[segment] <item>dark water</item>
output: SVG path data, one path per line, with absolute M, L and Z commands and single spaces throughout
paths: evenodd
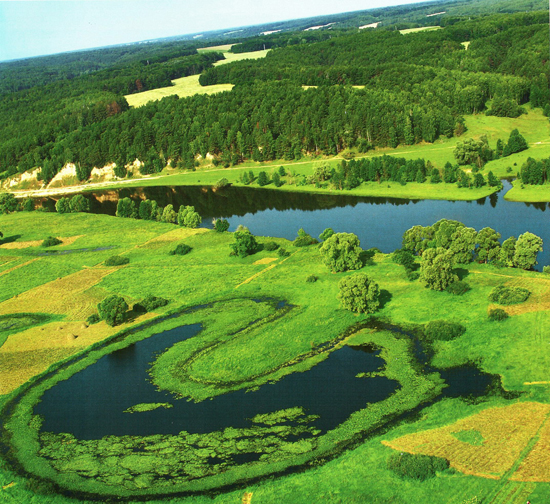
M 387 253 L 400 248 L 403 233 L 415 225 L 430 225 L 442 218 L 457 220 L 478 230 L 488 226 L 501 233 L 503 239 L 529 231 L 541 237 L 546 242 L 550 233 L 550 213 L 546 213 L 549 207 L 547 203 L 530 204 L 505 201 L 503 196 L 512 185 L 504 179 L 504 189 L 499 193 L 473 202 L 379 198 L 363 198 L 340 194 L 317 194 L 295 193 L 244 187 L 230 187 L 217 191 L 201 187 L 169 187 L 127 188 L 116 191 L 101 191 L 84 194 L 91 200 L 93 212 L 115 215 L 118 198 L 129 197 L 138 202 L 145 198 L 154 199 L 161 205 L 173 204 L 176 209 L 181 205 L 193 205 L 203 218 L 202 227 L 212 227 L 211 222 L 214 217 L 228 218 L 231 232 L 240 224 L 247 226 L 253 234 L 294 239 L 300 226 L 316 238 L 328 226 L 339 232 L 351 232 L 358 236 L 364 249 L 375 247 Z M 550 246 L 538 255 L 539 267 L 550 263 Z M 56 203 L 50 199 L 49 205 Z
M 167 392 L 159 392 L 147 380 L 147 370 L 156 353 L 196 334 L 200 329 L 200 325 L 189 325 L 163 332 L 103 357 L 99 361 L 46 391 L 41 402 L 35 408 L 35 413 L 45 416 L 43 430 L 51 432 L 69 432 L 81 439 L 99 439 L 107 435 L 133 435 L 176 434 L 184 430 L 193 433 L 205 433 L 231 426 L 237 428 L 252 426 L 249 419 L 258 414 L 299 406 L 304 407 L 307 413 L 321 415 L 314 425 L 323 431 L 330 430 L 347 419 L 354 411 L 364 408 L 366 404 L 383 400 L 395 390 L 397 383 L 384 377 L 354 378 L 358 373 L 376 371 L 383 363 L 378 354 L 363 347 L 344 347 L 331 353 L 327 359 L 307 372 L 292 374 L 273 384 L 266 384 L 254 392 L 237 391 L 198 403 L 176 400 Z M 137 403 L 172 403 L 174 408 L 129 414 L 123 411 Z

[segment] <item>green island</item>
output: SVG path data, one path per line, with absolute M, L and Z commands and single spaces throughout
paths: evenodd
M 545 214 L 550 198 L 550 114 L 548 5 L 542 0 L 441 0 L 285 21 L 0 62 L 0 502 L 40 504 L 89 504 L 100 502 L 171 504 L 333 504 L 516 504 L 550 502 L 550 271 Z

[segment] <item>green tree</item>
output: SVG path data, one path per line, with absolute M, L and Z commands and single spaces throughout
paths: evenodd
M 526 270 L 532 269 L 537 264 L 538 264 L 536 259 L 538 252 L 542 252 L 543 240 L 539 237 L 529 232 L 523 233 L 525 234 L 520 235 L 515 246 L 515 250 L 513 258 L 513 262 L 516 267 Z
M 424 282 L 426 286 L 434 290 L 443 291 L 452 283 L 459 279 L 453 272 L 453 253 L 442 248 L 429 248 L 423 252 L 422 257 L 420 271 L 420 279 Z
M 144 220 L 155 220 L 155 216 L 156 217 L 153 213 L 153 203 L 150 199 L 145 199 L 140 202 L 139 209 L 139 217 Z
M 17 201 L 15 197 L 12 193 L 2 192 L 0 195 L 0 213 L 5 214 L 17 211 Z
M 402 249 L 408 250 L 414 254 L 420 254 L 429 247 L 433 239 L 434 231 L 432 226 L 425 226 L 416 225 L 404 233 L 402 241 Z
M 437 168 L 433 168 L 430 177 L 430 183 L 433 184 L 441 183 L 441 178 L 439 170 Z
M 473 228 L 461 227 L 453 235 L 449 250 L 452 253 L 454 264 L 466 264 L 472 262 L 474 257 L 473 253 L 476 246 L 477 233 Z
M 350 233 L 335 233 L 324 241 L 319 250 L 323 257 L 325 264 L 334 272 L 340 272 L 362 268 L 363 263 L 360 257 L 362 251 L 358 237 L 354 234 Z
M 126 218 L 136 218 L 137 214 L 135 204 L 130 198 L 126 197 L 119 200 L 117 204 L 116 216 Z
M 179 209 L 177 217 L 177 221 L 180 226 L 191 228 L 198 228 L 202 220 L 199 214 L 195 210 L 194 206 L 186 206 L 182 205 Z
M 272 176 L 272 180 L 274 185 L 277 187 L 279 187 L 283 185 L 283 183 L 278 172 L 274 172 Z
M 70 211 L 75 213 L 78 212 L 88 212 L 90 209 L 90 204 L 88 199 L 81 194 L 77 194 L 70 199 L 69 204 Z
M 379 285 L 363 273 L 355 273 L 340 280 L 338 285 L 339 289 L 338 299 L 340 299 L 342 308 L 359 313 L 373 313 L 380 307 L 380 292 Z
M 225 219 L 214 219 L 213 222 L 214 228 L 216 232 L 224 232 L 228 230 L 230 225 L 228 221 Z
M 499 251 L 498 261 L 501 265 L 509 267 L 514 267 L 514 256 L 517 239 L 513 236 L 504 241 L 502 244 L 500 252 Z
M 34 200 L 31 198 L 25 198 L 22 205 L 22 209 L 27 212 L 34 211 L 35 206 L 34 204 Z
M 327 228 L 319 235 L 319 239 L 322 241 L 324 241 L 327 239 L 331 236 L 335 234 L 332 228 Z
M 61 214 L 66 213 L 70 213 L 71 211 L 69 198 L 63 197 L 62 197 L 55 203 L 56 212 Z
M 255 238 L 246 227 L 239 226 L 239 228 L 234 234 L 235 242 L 230 245 L 232 251 L 230 255 L 236 255 L 240 257 L 245 257 L 254 254 L 258 249 L 258 244 Z
M 261 171 L 260 173 L 259 171 L 257 182 L 259 186 L 264 186 L 269 184 L 269 179 L 265 171 Z
M 499 241 L 501 237 L 500 233 L 498 233 L 493 229 L 489 227 L 484 227 L 477 235 L 477 242 L 476 257 L 479 262 L 488 263 L 497 260 L 500 253 L 501 246 Z
M 162 216 L 161 217 L 161 221 L 167 223 L 176 223 L 178 220 L 178 216 L 175 211 L 172 204 L 168 204 L 163 210 Z
M 98 304 L 98 312 L 101 319 L 105 321 L 108 325 L 113 326 L 123 323 L 126 317 L 128 306 L 124 298 L 116 295 L 111 295 Z

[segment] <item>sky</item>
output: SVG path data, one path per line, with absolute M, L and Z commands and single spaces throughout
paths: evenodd
M 225 29 L 300 18 L 418 2 L 423 0 L 105 0 L 62 0 L 50 1 L 22 0 L 6 1 L 0 0 L 0 61 L 9 60 L 56 53 L 201 32 L 212 30 Z

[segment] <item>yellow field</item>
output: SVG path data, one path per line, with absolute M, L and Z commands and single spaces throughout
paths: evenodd
M 22 249 L 32 247 L 40 246 L 43 240 L 36 240 L 34 241 L 30 241 L 18 242 L 18 241 L 7 243 L 0 245 L 0 249 Z M 78 236 L 66 237 L 56 237 L 63 242 L 59 246 L 71 245 L 73 243 L 79 238 L 84 235 L 76 235 Z
M 199 234 L 206 233 L 209 231 L 204 228 L 191 228 L 179 227 L 173 230 L 155 237 L 148 241 L 135 247 L 140 248 L 153 249 L 158 248 L 167 244 L 175 242 Z
M 510 479 L 518 481 L 543 482 L 550 482 L 550 422 L 547 420 L 540 432 L 540 438 L 532 450 L 524 460 L 518 469 Z
M 536 435 L 550 413 L 550 405 L 533 402 L 526 402 L 504 407 L 490 408 L 480 413 L 458 421 L 448 426 L 407 435 L 391 441 L 384 441 L 383 444 L 405 452 L 439 456 L 448 459 L 452 467 L 466 474 L 495 479 L 499 479 L 512 468 L 530 442 Z M 532 458 L 533 461 L 527 464 L 524 472 L 529 474 L 539 471 L 537 475 L 541 477 L 548 472 L 544 467 L 538 468 L 538 458 Z M 482 443 L 476 445 L 461 441 L 455 436 L 461 433 L 475 434 L 482 439 Z M 547 443 L 550 443 L 550 438 L 547 436 L 534 457 L 544 456 L 550 463 Z M 550 431 L 546 427 L 545 432 L 550 435 Z M 546 456 L 542 451 L 546 446 Z
M 269 264 L 277 260 L 277 258 L 267 257 L 256 261 L 252 264 L 257 265 Z
M 197 94 L 212 94 L 227 91 L 231 91 L 234 86 L 233 84 L 223 84 L 208 86 L 201 86 L 199 83 L 199 74 L 172 80 L 173 86 L 167 87 L 124 96 L 131 107 L 137 107 L 142 106 L 151 101 L 159 100 L 167 96 L 176 95 L 182 98 L 196 95 Z M 224 53 L 226 59 L 215 63 L 216 66 L 246 59 L 257 59 L 265 57 L 268 50 L 255 52 L 236 54 L 225 52 Z M 208 48 L 210 51 L 214 48 Z M 223 48 L 224 46 L 218 46 Z
M 441 29 L 441 27 L 439 26 L 427 26 L 429 27 L 424 27 L 416 28 L 401 30 L 400 31 L 401 34 L 406 34 L 418 32 L 423 31 L 432 31 Z
M 226 45 L 221 45 L 209 47 L 201 48 L 197 49 L 198 52 L 227 52 L 236 44 L 224 44 Z
M 140 93 L 132 94 L 125 97 L 131 107 L 137 107 L 145 105 L 150 101 L 154 101 L 159 100 L 167 96 L 176 95 L 182 98 L 192 96 L 198 94 L 212 94 L 225 91 L 229 91 L 233 88 L 233 84 L 225 84 L 209 86 L 201 86 L 199 83 L 199 75 L 192 75 L 194 76 L 185 77 L 173 80 L 174 86 L 166 87 Z
M 531 294 L 525 302 L 517 305 L 506 306 L 494 305 L 490 305 L 488 309 L 495 308 L 502 308 L 510 315 L 520 315 L 524 313 L 535 312 L 550 310 L 550 279 L 538 277 L 536 278 L 515 278 L 505 283 L 506 287 L 520 287 L 529 290 Z

